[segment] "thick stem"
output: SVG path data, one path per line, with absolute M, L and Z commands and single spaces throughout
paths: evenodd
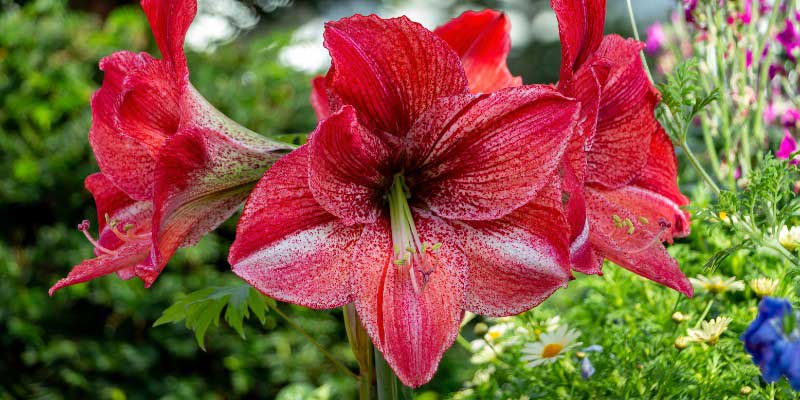
M 374 352 L 378 400 L 409 400 L 413 398 L 413 394 L 410 388 L 403 385 L 396 376 L 380 352 L 376 349 Z
M 373 383 L 374 377 L 373 352 L 373 347 L 366 331 L 358 318 L 354 304 L 348 304 L 343 307 L 343 313 L 347 336 L 360 370 L 359 377 L 359 400 L 371 400 L 374 392 Z

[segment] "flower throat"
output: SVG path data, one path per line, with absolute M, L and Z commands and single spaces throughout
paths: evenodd
M 419 293 L 426 285 L 430 275 L 435 271 L 431 254 L 442 248 L 442 243 L 431 244 L 427 242 L 421 242 L 414 222 L 412 213 L 408 203 L 410 192 L 402 173 L 398 173 L 393 176 L 393 181 L 386 196 L 389 206 L 393 248 L 393 263 L 401 272 L 408 272 L 414 290 Z M 416 271 L 422 276 L 421 285 L 417 278 Z

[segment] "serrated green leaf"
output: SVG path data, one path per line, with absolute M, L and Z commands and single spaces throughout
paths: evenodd
M 219 318 L 223 311 L 226 323 L 234 329 L 241 337 L 245 338 L 243 321 L 250 317 L 251 310 L 263 325 L 266 321 L 267 301 L 271 301 L 248 285 L 235 285 L 237 286 L 207 288 L 190 293 L 180 298 L 171 306 L 165 310 L 160 318 L 155 322 L 154 326 L 185 321 L 185 327 L 194 331 L 198 345 L 205 351 L 204 337 L 211 325 L 219 327 Z

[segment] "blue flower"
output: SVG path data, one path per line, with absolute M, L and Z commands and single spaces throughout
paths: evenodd
M 788 342 L 780 354 L 780 367 L 786 377 L 794 390 L 800 391 L 800 339 L 792 342 Z
M 744 343 L 746 351 L 752 356 L 754 363 L 760 367 L 764 379 L 768 382 L 773 382 L 779 379 L 783 373 L 781 359 L 781 354 L 788 343 L 784 335 L 783 322 L 784 316 L 791 313 L 791 305 L 787 300 L 765 297 L 760 304 L 758 316 L 750 325 L 741 338 Z

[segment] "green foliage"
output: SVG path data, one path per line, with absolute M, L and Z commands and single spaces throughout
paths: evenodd
M 719 259 L 723 258 L 728 254 L 739 249 L 748 249 L 752 251 L 767 251 L 777 255 L 794 266 L 787 271 L 788 276 L 784 283 L 788 284 L 797 273 L 800 262 L 795 254 L 787 250 L 780 242 L 780 231 L 798 223 L 800 200 L 794 192 L 795 184 L 800 178 L 800 170 L 784 160 L 778 160 L 767 154 L 761 164 L 749 176 L 743 189 L 737 192 L 721 191 L 718 201 L 698 211 L 697 215 L 717 228 L 725 230 L 733 238 L 734 245 L 715 254 L 708 263 L 714 267 Z
M 606 263 L 602 277 L 578 276 L 566 290 L 550 298 L 539 307 L 515 317 L 483 320 L 477 319 L 461 332 L 479 348 L 487 341 L 492 343 L 496 354 L 490 351 L 486 358 L 474 357 L 473 361 L 478 368 L 473 377 L 465 382 L 462 390 L 447 397 L 454 399 L 522 399 L 545 398 L 584 399 L 744 399 L 741 393 L 743 386 L 751 389 L 750 399 L 788 399 L 797 397 L 784 379 L 773 386 L 763 382 L 758 369 L 744 351 L 739 337 L 757 314 L 758 297 L 748 288 L 716 294 L 698 288 L 692 299 L 637 276 L 611 263 Z M 690 238 L 668 248 L 688 276 L 710 273 L 702 266 L 709 254 L 726 249 L 734 238 L 724 231 L 707 224 L 695 223 Z M 521 358 L 523 345 L 539 340 L 543 332 L 552 331 L 554 325 L 564 325 L 581 330 L 580 345 L 552 363 L 529 368 Z M 772 257 L 754 257 L 746 248 L 733 252 L 719 263 L 714 275 L 735 277 L 746 282 L 761 277 L 781 278 L 786 269 Z M 694 342 L 682 351 L 675 347 L 675 341 L 703 321 L 719 316 L 728 317 L 733 320 L 716 345 Z M 498 338 L 474 334 L 470 328 L 481 322 L 488 322 L 490 330 L 502 327 Z M 587 356 L 597 372 L 587 379 L 581 377 L 580 364 Z M 689 318 L 677 321 L 672 314 L 677 311 Z M 600 345 L 603 351 L 593 352 L 586 349 L 592 345 Z
M 711 104 L 719 99 L 720 94 L 717 88 L 707 93 L 700 85 L 700 74 L 697 61 L 692 58 L 682 63 L 670 74 L 666 76 L 665 82 L 659 83 L 657 86 L 662 96 L 662 104 L 657 110 L 659 120 L 665 122 L 668 132 L 677 143 L 684 143 L 691 121 Z
M 224 287 L 210 287 L 190 293 L 179 299 L 171 306 L 165 310 L 163 314 L 152 326 L 156 327 L 163 324 L 180 322 L 185 320 L 185 326 L 195 332 L 195 336 L 199 346 L 205 351 L 204 339 L 206 331 L 212 323 L 218 327 L 219 317 L 224 309 L 224 319 L 243 339 L 247 339 L 243 327 L 243 321 L 250 317 L 251 311 L 263 325 L 266 321 L 266 313 L 269 302 L 274 307 L 274 300 L 266 298 L 250 286 L 241 284 L 236 286 Z

